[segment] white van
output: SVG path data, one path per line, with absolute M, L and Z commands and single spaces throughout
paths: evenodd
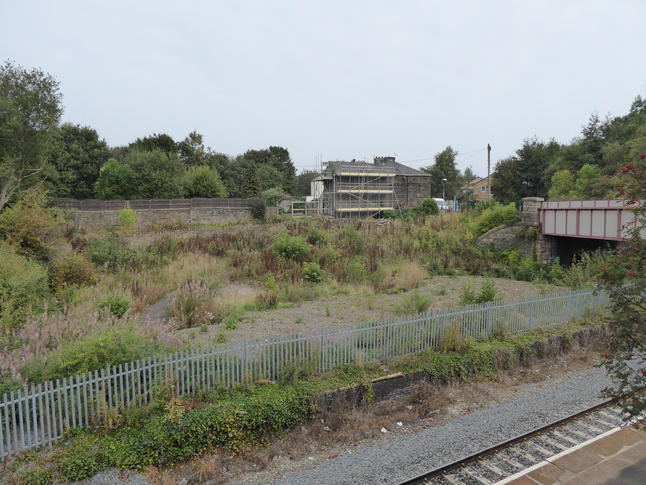
M 443 198 L 433 198 L 433 199 L 436 203 L 438 207 L 438 209 L 443 210 L 449 210 L 449 208 L 446 202 Z

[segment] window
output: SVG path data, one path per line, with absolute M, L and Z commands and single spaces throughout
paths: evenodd
M 486 186 L 481 186 L 481 192 L 486 192 Z

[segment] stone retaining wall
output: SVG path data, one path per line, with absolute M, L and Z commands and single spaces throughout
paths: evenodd
M 175 224 L 208 224 L 250 222 L 252 218 L 250 209 L 246 208 L 192 208 L 185 209 L 135 210 L 136 216 L 135 228 L 158 228 Z M 119 225 L 119 211 L 80 211 L 72 209 L 63 210 L 66 217 L 79 227 L 108 230 L 117 229 Z
M 536 255 L 538 261 L 542 263 L 552 263 L 555 257 L 556 241 L 551 236 L 542 236 L 539 211 L 544 198 L 532 197 L 523 199 L 523 210 L 521 214 L 521 222 L 513 224 L 496 227 L 476 239 L 476 244 L 489 246 L 493 246 L 497 249 L 504 250 L 516 249 L 525 259 Z
M 339 401 L 349 402 L 355 406 L 363 406 L 372 401 L 376 402 L 398 398 L 412 394 L 419 385 L 430 382 L 429 375 L 421 370 L 407 375 L 399 373 L 375 379 L 370 383 L 370 390 L 366 384 L 325 394 L 319 397 L 319 406 L 323 409 L 332 410 Z M 536 341 L 527 348 L 519 347 L 516 351 L 515 359 L 519 367 L 529 367 L 538 361 L 551 358 L 560 358 L 573 351 L 579 351 L 583 349 L 602 349 L 610 334 L 610 328 L 605 325 L 597 325 L 580 329 L 569 336 L 563 335 L 557 335 Z

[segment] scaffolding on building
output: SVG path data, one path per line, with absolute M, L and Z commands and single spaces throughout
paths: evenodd
M 318 180 L 323 183 L 323 188 L 321 210 L 323 214 L 336 217 L 351 218 L 364 218 L 377 215 L 386 210 L 394 210 L 397 206 L 397 202 L 395 190 L 395 171 L 383 166 L 371 165 L 359 162 L 331 162 Z

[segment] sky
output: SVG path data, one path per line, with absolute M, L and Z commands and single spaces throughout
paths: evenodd
M 497 161 L 513 155 L 527 138 L 571 143 L 595 112 L 601 117 L 626 115 L 635 97 L 646 96 L 646 28 L 646 1 L 642 0 L 389 0 L 124 0 L 0 0 L 0 63 L 9 60 L 27 69 L 38 67 L 58 79 L 65 109 L 62 121 L 92 127 L 110 147 L 125 145 L 141 137 L 165 133 L 180 141 L 196 130 L 213 151 L 233 156 L 271 146 L 287 147 L 297 171 L 319 169 L 321 162 L 352 159 L 370 161 L 376 156 L 395 156 L 397 161 L 414 168 L 432 166 L 434 156 L 449 146 L 458 152 L 457 165 L 461 171 L 470 166 L 479 177 L 487 174 L 487 144 L 491 144 L 491 171 Z

